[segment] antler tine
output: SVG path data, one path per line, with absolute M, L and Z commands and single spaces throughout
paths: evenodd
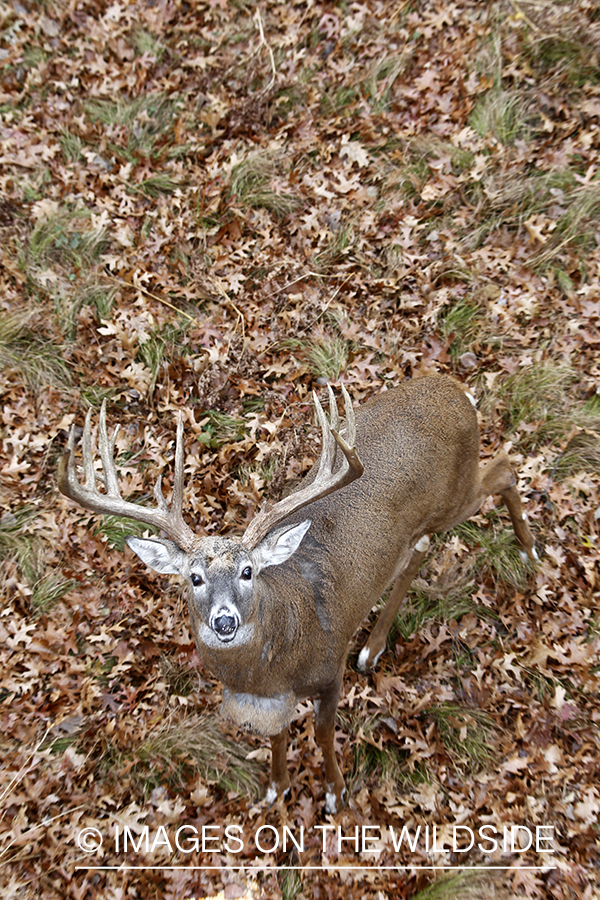
M 354 446 L 356 434 L 356 425 L 354 412 L 352 406 L 352 401 L 344 385 L 342 385 L 342 394 L 344 399 L 346 426 L 348 442 L 349 446 Z
M 106 422 L 106 400 L 103 400 L 100 413 L 98 435 L 98 447 L 103 467 L 105 487 L 107 495 L 116 498 L 121 499 L 121 495 L 114 461 L 114 450 L 116 439 L 118 432 L 118 424 L 110 441 L 108 437 Z
M 337 444 L 342 450 L 346 458 L 343 465 L 356 466 L 362 466 L 354 448 L 356 433 L 356 426 L 355 419 L 350 396 L 342 384 L 342 391 L 344 399 L 346 424 L 347 441 L 332 427 L 331 432 Z
M 61 486 L 61 481 L 66 487 L 70 478 L 75 477 L 75 458 L 74 454 L 75 430 L 73 426 L 69 430 L 67 443 L 65 451 L 59 459 L 58 472 L 59 489 L 64 493 Z
M 158 475 L 155 485 L 153 493 L 156 500 L 158 506 L 163 513 L 168 514 L 169 512 L 169 507 L 165 499 L 162 489 L 162 473 Z
M 330 472 L 335 463 L 336 445 L 335 441 L 332 436 L 331 426 L 329 424 L 321 403 L 315 391 L 312 392 L 315 409 L 321 430 L 322 434 L 322 448 L 316 480 L 320 479 Z M 329 402 L 330 418 L 333 424 L 334 410 L 337 418 L 337 408 L 334 395 L 330 385 L 328 385 L 329 393 Z
M 81 483 L 78 478 L 75 457 L 75 430 L 72 426 L 65 452 L 59 461 L 58 470 L 58 485 L 61 492 L 84 507 L 97 513 L 123 516 L 157 527 L 163 531 L 184 550 L 193 550 L 196 544 L 196 537 L 184 520 L 182 514 L 184 479 L 183 422 L 180 414 L 178 423 L 175 458 L 174 488 L 170 507 L 163 496 L 160 475 L 153 490 L 158 507 L 148 508 L 123 499 L 120 492 L 114 458 L 114 450 L 118 427 L 109 440 L 106 424 L 106 403 L 101 407 L 98 435 L 98 449 L 102 463 L 105 493 L 99 491 L 95 483 L 99 476 L 94 469 L 91 434 L 91 410 L 86 416 L 82 439 L 82 452 L 85 483 Z
M 329 423 L 331 430 L 339 430 L 339 415 L 338 408 L 334 393 L 330 383 L 327 384 L 329 403 Z
M 174 477 L 173 490 L 171 504 L 171 509 L 174 515 L 182 518 L 182 510 L 184 483 L 184 461 L 183 438 L 183 417 L 180 409 L 178 416 L 175 456 Z
M 251 549 L 255 547 L 263 537 L 286 517 L 321 498 L 349 484 L 363 474 L 364 469 L 354 446 L 356 430 L 354 413 L 349 395 L 343 388 L 348 442 L 338 434 L 339 416 L 333 392 L 329 386 L 330 402 L 330 424 L 328 422 L 318 397 L 314 394 L 316 412 L 322 429 L 323 441 L 321 457 L 317 474 L 311 484 L 281 500 L 270 509 L 256 516 L 249 525 L 242 539 L 244 545 Z M 338 471 L 334 473 L 336 450 L 338 445 L 345 457 Z
M 90 407 L 87 412 L 82 437 L 82 449 L 83 463 L 85 478 L 85 487 L 89 490 L 94 490 L 96 483 L 96 476 L 94 471 L 92 445 L 91 432 L 91 417 L 92 411 Z M 70 439 L 72 472 L 76 472 L 74 449 L 75 429 L 72 425 Z

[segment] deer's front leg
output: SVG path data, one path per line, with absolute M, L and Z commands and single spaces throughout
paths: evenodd
M 326 811 L 332 814 L 336 813 L 344 804 L 346 791 L 344 780 L 336 760 L 334 748 L 335 718 L 343 677 L 343 667 L 336 680 L 314 700 L 315 718 L 315 738 L 322 751 L 324 760 L 326 791 Z
M 271 775 L 269 788 L 266 795 L 266 802 L 273 803 L 279 796 L 283 796 L 289 790 L 290 782 L 286 759 L 286 755 L 288 735 L 288 726 L 277 735 L 270 737 L 272 758 L 271 761 Z

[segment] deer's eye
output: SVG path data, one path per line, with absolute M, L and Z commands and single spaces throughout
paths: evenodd
M 252 577 L 252 570 L 250 566 L 246 566 L 248 567 L 245 567 L 241 574 L 241 578 L 244 580 L 250 580 Z
M 203 584 L 204 582 L 203 578 L 199 575 L 195 573 L 191 575 L 191 581 L 194 586 L 199 586 Z

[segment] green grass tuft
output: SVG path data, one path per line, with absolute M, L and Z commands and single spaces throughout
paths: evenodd
M 398 791 L 430 782 L 430 776 L 425 765 L 409 766 L 408 761 L 409 753 L 394 743 L 384 744 L 380 747 L 374 745 L 379 739 L 371 743 L 369 737 L 381 727 L 380 716 L 368 716 L 347 710 L 338 710 L 338 717 L 345 733 L 352 735 L 361 735 L 361 739 L 353 741 L 353 763 L 347 779 L 350 793 L 355 793 L 376 776 L 378 784 L 385 782 Z M 387 724 L 384 728 L 387 732 Z
M 232 196 L 244 206 L 252 208 L 264 208 L 274 213 L 278 218 L 282 218 L 298 208 L 301 203 L 300 198 L 293 194 L 276 190 L 271 185 L 278 172 L 277 159 L 271 154 L 257 152 L 251 154 L 244 160 L 233 167 L 231 171 L 230 188 Z
M 598 229 L 600 225 L 600 179 L 597 177 L 588 184 L 574 186 L 569 192 L 564 194 L 563 205 L 564 211 L 557 220 L 556 226 L 544 245 L 530 260 L 531 265 L 543 270 L 559 258 L 567 248 L 577 248 L 582 253 L 588 248 L 595 248 Z
M 76 302 L 77 311 L 85 305 L 94 306 L 101 321 L 109 318 L 117 291 L 117 287 L 113 286 L 105 285 L 95 282 L 84 287 L 79 296 Z
M 0 518 L 0 561 L 4 563 L 5 572 L 10 573 L 11 567 L 15 567 L 20 578 L 26 582 L 30 590 L 29 604 L 33 615 L 40 615 L 48 611 L 64 596 L 79 583 L 71 579 L 65 579 L 61 574 L 54 571 L 45 572 L 44 553 L 44 544 L 33 527 L 38 511 L 32 507 L 24 506 L 12 511 L 6 510 Z M 3 572 L 0 584 L 6 579 Z
M 200 687 L 201 681 L 198 668 L 178 661 L 169 656 L 163 656 L 160 663 L 161 671 L 170 695 L 186 697 L 193 693 Z
M 66 282 L 61 283 L 54 291 L 54 308 L 57 321 L 62 332 L 68 340 L 75 341 L 76 335 L 78 314 L 84 306 L 95 306 L 100 321 L 109 318 L 117 288 L 100 284 L 94 279 L 80 287 Z
M 581 471 L 600 474 L 600 434 L 587 431 L 580 431 L 569 440 L 565 449 L 560 456 L 552 471 L 553 477 L 559 480 L 572 476 Z
M 157 94 L 145 95 L 134 99 L 102 100 L 86 101 L 83 108 L 91 122 L 103 125 L 111 138 L 110 148 L 121 158 L 131 162 L 136 162 L 141 158 L 157 159 L 163 152 L 163 138 L 173 127 L 183 101 Z
M 125 766 L 131 766 L 132 776 L 147 797 L 156 786 L 166 783 L 173 787 L 179 787 L 193 774 L 197 774 L 208 783 L 216 785 L 226 792 L 233 791 L 255 800 L 260 794 L 259 767 L 257 763 L 246 759 L 249 745 L 229 737 L 222 732 L 214 716 L 193 714 L 187 717 L 179 714 L 170 714 L 148 732 L 142 740 L 125 750 L 109 741 L 99 766 L 105 777 L 114 777 L 113 773 Z
M 546 703 L 554 697 L 556 692 L 556 688 L 559 683 L 558 679 L 543 673 L 540 669 L 520 664 L 520 670 L 528 683 L 536 699 L 541 703 Z
M 578 0 L 563 0 L 553 3 L 526 3 L 527 23 L 533 22 L 533 28 L 525 30 L 523 44 L 524 55 L 532 69 L 542 77 L 545 85 L 552 90 L 576 87 L 599 84 L 600 76 L 598 66 L 598 49 L 600 45 L 600 23 L 597 4 Z
M 27 251 L 28 266 L 47 266 L 53 263 L 59 263 L 63 269 L 79 270 L 88 269 L 108 246 L 105 229 L 89 228 L 90 214 L 84 210 L 70 211 L 64 207 L 51 216 L 38 220 L 30 236 Z
M 349 352 L 348 342 L 339 337 L 322 337 L 312 342 L 308 354 L 308 360 L 309 368 L 314 377 L 320 377 L 332 382 L 337 381 L 347 365 Z
M 482 137 L 492 137 L 501 144 L 505 146 L 511 146 L 517 138 L 527 139 L 530 135 L 527 108 L 520 93 L 506 90 L 492 89 L 479 100 L 470 116 L 469 123 L 474 130 Z
M 161 61 L 165 53 L 166 47 L 154 34 L 138 26 L 129 36 L 129 41 L 134 48 L 137 56 L 145 56 L 151 58 L 157 63 Z
M 66 127 L 60 128 L 58 139 L 64 157 L 67 162 L 82 162 L 84 158 L 83 153 L 84 143 L 79 136 L 70 132 Z
M 257 475 L 264 485 L 268 485 L 274 478 L 281 464 L 281 457 L 274 452 L 268 459 L 257 463 L 251 462 L 242 464 L 238 467 L 232 473 L 240 482 L 244 486 L 251 484 L 251 475 Z
M 284 869 L 279 878 L 279 884 L 282 900 L 296 900 L 304 897 L 303 888 L 303 883 L 300 874 L 297 870 L 289 869 Z M 290 865 L 292 865 L 298 862 L 294 857 L 290 857 Z
M 490 873 L 485 871 L 464 871 L 456 874 L 442 876 L 431 883 L 417 893 L 412 895 L 411 900 L 481 900 L 485 898 L 489 900 L 512 900 L 516 896 L 511 890 L 509 894 L 502 888 L 500 892 L 496 891 L 494 881 Z
M 392 97 L 393 87 L 398 78 L 405 72 L 410 62 L 412 54 L 411 50 L 405 49 L 399 53 L 386 54 L 372 66 L 370 74 L 363 83 L 363 88 L 372 106 L 378 111 L 382 111 L 388 108 Z
M 163 194 L 172 194 L 180 187 L 179 183 L 166 173 L 159 173 L 144 180 L 138 184 L 127 184 L 126 188 L 129 193 L 139 193 L 151 198 L 156 198 Z
M 341 260 L 346 255 L 355 242 L 356 237 L 354 229 L 350 224 L 342 225 L 334 229 L 329 236 L 322 249 L 316 256 L 314 262 L 315 268 L 320 272 L 325 272 Z
M 246 436 L 246 420 L 233 417 L 219 411 L 211 410 L 206 412 L 202 424 L 204 429 L 197 437 L 198 441 L 213 449 L 217 449 L 225 443 L 234 443 L 241 440 Z
M 159 530 L 141 522 L 117 516 L 106 515 L 101 517 L 100 521 L 94 528 L 93 533 L 100 536 L 105 539 L 109 547 L 116 549 L 123 553 L 125 546 L 125 538 L 129 536 L 142 537 L 148 532 L 155 535 Z
M 453 621 L 459 622 L 463 616 L 472 613 L 482 619 L 494 618 L 493 611 L 473 601 L 471 597 L 476 585 L 471 568 L 466 574 L 453 584 L 445 587 L 442 591 L 435 582 L 430 589 L 413 584 L 408 593 L 406 599 L 397 615 L 388 637 L 388 646 L 394 647 L 399 637 L 406 642 L 429 621 L 436 620 L 447 624 Z
M 6 509 L 0 518 L 0 560 L 6 563 L 14 563 L 22 575 L 28 582 L 33 583 L 40 578 L 43 571 L 40 542 L 31 528 L 38 511 L 33 507 L 23 506 L 12 511 Z
M 570 395 L 570 390 L 576 382 L 577 376 L 573 369 L 567 366 L 548 363 L 521 369 L 506 378 L 498 387 L 496 393 L 503 404 L 508 433 L 517 436 L 521 448 L 532 449 L 550 441 L 557 441 L 577 418 L 577 412 L 568 412 L 573 405 Z
M 170 360 L 180 351 L 184 343 L 184 339 L 189 325 L 189 321 L 184 321 L 154 329 L 144 341 L 140 342 L 137 353 L 137 359 L 145 365 L 151 372 L 150 394 L 152 393 L 156 385 L 165 360 Z
M 442 309 L 439 322 L 441 331 L 444 336 L 452 339 L 450 346 L 450 353 L 454 363 L 466 352 L 473 349 L 477 350 L 480 342 L 484 340 L 483 334 L 485 326 L 485 310 L 482 304 L 471 294 Z M 486 344 L 490 340 L 489 335 Z
M 495 725 L 494 721 L 484 710 L 463 707 L 457 704 L 446 702 L 429 708 L 426 712 L 427 717 L 435 722 L 441 741 L 456 765 L 464 771 L 475 772 L 480 770 L 495 758 L 495 751 L 492 742 Z
M 73 579 L 65 579 L 60 575 L 50 571 L 32 585 L 31 606 L 35 615 L 40 615 L 46 613 L 64 596 L 69 593 L 72 589 L 78 586 L 78 582 Z
M 99 409 L 104 400 L 111 401 L 118 389 L 113 387 L 105 387 L 93 384 L 91 385 L 83 386 L 81 390 L 81 400 L 86 406 L 95 409 Z
M 360 92 L 355 86 L 342 86 L 340 87 L 333 87 L 323 92 L 320 98 L 320 110 L 323 116 L 327 117 L 347 111 L 347 114 L 354 109 L 356 103 L 360 98 Z
M 35 392 L 45 386 L 53 386 L 65 390 L 71 385 L 71 376 L 64 359 L 64 352 L 62 347 L 46 335 L 29 325 L 33 314 L 25 312 L 16 314 L 6 314 L 0 317 L 0 368 L 6 373 L 9 369 L 19 373 L 28 387 Z
M 525 588 L 532 571 L 531 563 L 523 561 L 518 543 L 510 526 L 502 520 L 497 512 L 493 511 L 486 516 L 487 526 L 482 526 L 471 520 L 463 522 L 448 534 L 457 534 L 462 542 L 473 548 L 474 556 L 472 567 L 473 572 L 491 577 L 494 582 L 509 584 L 521 590 Z

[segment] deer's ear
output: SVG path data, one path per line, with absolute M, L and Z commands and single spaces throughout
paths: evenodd
M 278 565 L 286 561 L 295 553 L 311 524 L 311 520 L 305 520 L 298 524 L 281 528 L 267 535 L 257 546 L 253 552 L 253 560 L 257 571 L 269 566 Z
M 149 567 L 162 574 L 181 574 L 182 565 L 185 554 L 174 542 L 167 540 L 140 538 L 129 536 L 124 539 L 130 548 Z

